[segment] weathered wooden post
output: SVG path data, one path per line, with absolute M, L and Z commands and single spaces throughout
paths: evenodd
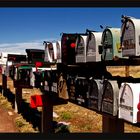
M 103 115 L 102 118 L 102 132 L 105 133 L 124 133 L 124 120 L 119 119 L 116 117 L 109 116 Z
M 2 95 L 5 96 L 7 88 L 7 76 L 4 74 L 2 74 Z
M 44 96 L 43 97 L 43 102 L 42 113 L 42 117 L 41 128 L 42 126 L 41 131 L 43 133 L 49 134 L 47 133 L 53 133 L 53 95 L 48 93 Z
M 15 112 L 16 112 L 20 113 L 22 108 L 21 109 L 22 99 L 22 88 L 21 87 L 17 87 L 16 89 L 15 87 Z

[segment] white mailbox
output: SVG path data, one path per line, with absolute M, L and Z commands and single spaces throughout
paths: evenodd
M 122 56 L 140 56 L 140 19 L 136 19 L 132 17 L 128 17 L 124 16 L 122 19 L 121 34 L 122 51 Z
M 103 84 L 102 80 L 90 78 L 89 80 L 88 93 L 89 94 L 88 97 L 88 108 L 93 109 L 100 111 L 101 107 L 102 93 Z
M 44 42 L 45 44 L 45 56 L 44 60 L 45 62 L 56 63 L 61 63 L 61 42 L 59 41 L 55 41 L 57 42 Z
M 87 52 L 86 61 L 88 62 L 92 62 L 101 61 L 101 54 L 99 54 L 99 48 L 98 50 L 99 46 L 100 45 L 101 45 L 102 32 L 90 32 L 87 39 Z
M 102 100 L 101 105 L 102 103 L 102 109 L 101 107 L 102 112 L 108 113 L 114 116 L 116 116 L 118 112 L 118 103 L 119 89 L 117 81 L 113 80 L 104 80 L 103 85 L 103 91 Z
M 137 106 L 139 102 L 140 88 L 140 83 L 122 83 L 121 86 L 119 93 L 119 101 L 118 99 L 119 105 L 119 110 L 118 117 L 132 123 L 137 123 L 139 119 L 138 116 L 138 111 Z
M 76 63 L 85 63 L 86 62 L 86 58 L 87 46 L 87 35 L 86 34 L 84 35 L 80 35 L 77 37 L 76 44 Z

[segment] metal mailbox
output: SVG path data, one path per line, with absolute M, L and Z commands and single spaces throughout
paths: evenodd
M 140 88 L 140 83 L 122 83 L 121 86 L 119 93 L 119 98 L 118 103 L 119 101 L 119 106 L 118 117 L 132 123 L 136 123 L 140 121 L 140 119 L 138 117 L 137 112 L 138 114 L 138 110 L 137 106 L 139 102 Z
M 77 104 L 85 107 L 88 107 L 88 79 L 85 77 L 77 77 L 76 80 L 75 90 L 76 92 L 76 100 Z
M 101 111 L 112 115 L 115 116 L 118 114 L 118 103 L 119 89 L 117 81 L 113 80 L 104 80 L 103 85 L 103 92 L 101 104 L 102 104 Z
M 59 41 L 55 41 L 57 42 L 44 42 L 45 44 L 45 56 L 44 60 L 45 62 L 54 63 L 61 63 L 61 42 Z
M 103 84 L 102 80 L 90 78 L 89 80 L 88 93 L 89 94 L 88 97 L 88 108 L 93 109 L 100 111 L 101 107 L 102 94 Z
M 122 50 L 120 46 L 120 28 L 106 28 L 103 32 L 102 37 L 102 41 L 101 43 L 103 48 L 102 55 L 102 59 L 105 60 L 112 60 L 116 58 L 121 58 L 122 56 Z
M 14 82 L 14 87 L 17 88 L 15 87 L 28 88 L 32 88 L 32 86 L 30 82 L 30 75 L 32 70 L 32 66 L 28 65 L 24 65 L 18 64 L 20 65 L 16 65 L 15 69 Z
M 138 19 L 131 17 L 123 16 L 122 19 L 121 33 L 121 37 L 122 51 L 122 56 L 140 56 L 140 26 L 139 28 L 140 23 L 140 19 Z
M 67 75 L 67 85 L 68 89 L 69 99 L 70 101 L 76 103 L 76 94 L 75 90 L 76 82 L 76 76 Z
M 71 65 L 76 63 L 75 50 L 77 35 L 77 34 L 72 33 L 66 34 L 68 33 L 63 33 L 61 39 L 61 46 L 62 50 L 61 48 L 62 59 L 62 63 L 64 64 Z
M 101 45 L 101 42 L 102 32 L 90 32 L 87 39 L 87 52 L 86 56 L 87 54 L 86 59 L 87 62 L 92 62 L 101 61 L 101 54 L 99 54 L 99 47 L 97 46 Z
M 83 35 L 78 35 L 76 42 L 76 63 L 85 63 L 86 61 L 87 46 L 87 34 Z
M 26 49 L 27 56 L 27 60 L 29 64 L 33 64 L 38 61 L 40 62 L 44 62 L 44 56 L 45 54 L 44 50 L 38 49 Z

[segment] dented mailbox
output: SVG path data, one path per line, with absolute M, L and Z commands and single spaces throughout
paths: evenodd
M 76 63 L 85 63 L 86 61 L 87 46 L 87 34 L 83 35 L 78 35 L 76 42 Z
M 90 32 L 87 39 L 87 55 L 86 53 L 87 57 L 86 55 L 86 61 L 89 62 L 94 62 L 101 61 L 101 54 L 99 54 L 99 47 L 97 46 L 101 45 L 101 42 L 102 32 Z
M 140 56 L 140 25 L 139 27 L 140 23 L 140 19 L 136 19 L 132 17 L 123 16 L 122 19 L 121 33 L 121 37 L 122 51 L 122 56 Z
M 122 83 L 121 86 L 119 93 L 119 101 L 118 99 L 119 105 L 119 113 L 118 117 L 132 123 L 135 123 L 140 122 L 140 118 L 139 118 L 140 116 L 138 114 L 138 109 L 137 107 L 139 102 L 140 88 L 140 83 Z
M 104 80 L 103 85 L 103 91 L 102 100 L 101 102 L 102 106 L 101 111 L 112 115 L 115 116 L 117 115 L 118 111 L 118 103 L 119 89 L 117 81 L 113 80 Z
M 121 58 L 122 56 L 122 51 L 120 45 L 120 28 L 107 28 L 103 31 L 102 38 L 102 50 L 103 48 L 102 55 L 102 59 L 105 60 L 112 60 L 116 58 Z
M 88 97 L 88 108 L 93 109 L 100 111 L 101 107 L 102 93 L 103 84 L 102 80 L 90 78 L 89 80 L 88 93 L 89 94 Z

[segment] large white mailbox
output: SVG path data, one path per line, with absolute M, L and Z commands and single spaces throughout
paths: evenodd
M 103 85 L 103 91 L 102 100 L 101 105 L 102 103 L 101 107 L 102 105 L 101 111 L 112 115 L 115 116 L 118 114 L 118 103 L 119 89 L 118 84 L 116 80 L 104 80 Z
M 86 61 L 88 62 L 92 62 L 101 61 L 101 54 L 99 54 L 99 45 L 101 45 L 102 32 L 90 32 L 87 39 L 87 52 Z
M 100 111 L 101 107 L 102 94 L 103 82 L 102 80 L 90 78 L 89 80 L 88 93 L 89 94 L 88 97 L 88 108 L 93 109 Z
M 122 17 L 121 35 L 122 52 L 122 56 L 140 56 L 140 19 L 136 19 L 132 17 L 129 17 L 126 16 Z
M 119 104 L 119 108 L 118 117 L 132 123 L 137 123 L 140 118 L 138 118 L 138 109 L 137 107 L 139 102 L 140 88 L 140 83 L 122 83 L 121 86 L 119 93 L 119 101 L 118 99 Z
M 83 35 L 79 35 L 77 38 L 76 43 L 76 63 L 85 63 L 86 62 L 86 58 L 87 46 L 87 34 Z

